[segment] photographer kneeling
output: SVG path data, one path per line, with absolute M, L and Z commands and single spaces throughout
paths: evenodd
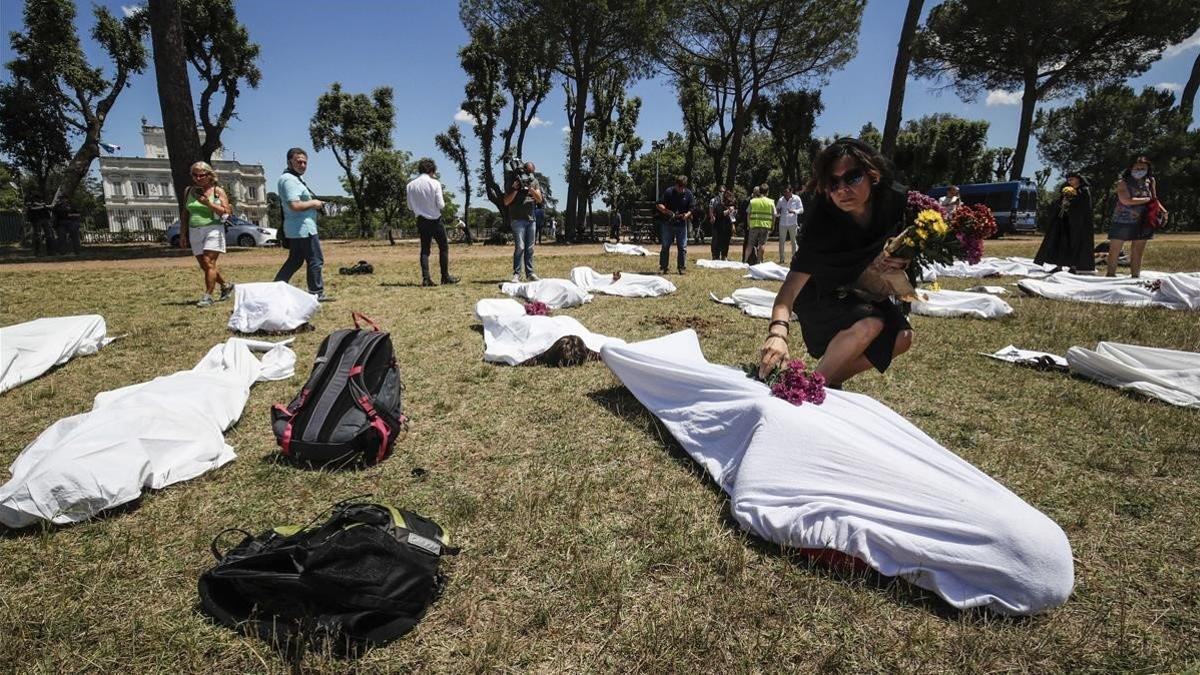
M 526 281 L 536 281 L 540 278 L 534 273 L 534 247 L 536 236 L 536 226 L 534 218 L 535 206 L 543 204 L 544 199 L 539 182 L 535 174 L 535 165 L 531 162 L 522 163 L 515 159 L 510 167 L 509 190 L 502 201 L 509 211 L 511 226 L 514 237 L 513 272 L 512 283 L 519 283 L 523 256 Z

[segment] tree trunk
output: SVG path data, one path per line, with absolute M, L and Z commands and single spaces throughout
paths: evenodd
M 187 68 L 180 9 L 177 0 L 150 0 L 148 8 L 158 94 L 176 199 L 180 211 L 184 208 L 186 189 L 191 185 L 190 166 L 201 157 L 192 96 Z
M 884 126 L 881 147 L 881 153 L 890 160 L 894 151 L 896 138 L 902 117 L 902 108 L 905 95 L 906 83 L 911 57 L 911 45 L 920 16 L 924 0 L 909 0 L 900 38 L 893 72 L 890 96 Z
M 577 237 L 576 227 L 578 219 L 579 193 L 579 169 L 582 158 L 582 147 L 586 109 L 585 103 L 588 99 L 590 81 L 590 74 L 585 70 L 581 70 L 575 81 L 576 87 L 574 113 L 570 119 L 571 135 L 568 164 L 568 189 L 566 201 L 566 234 L 569 241 L 574 241 Z
M 1193 64 L 1190 76 L 1182 92 L 1179 102 L 1179 107 L 1184 119 L 1185 128 L 1190 125 L 1194 105 L 1197 94 L 1200 89 L 1200 56 L 1199 54 Z
M 728 163 L 726 169 L 727 186 L 731 188 L 735 185 L 740 154 L 743 137 L 749 123 L 756 101 L 756 97 L 752 96 L 750 105 L 741 106 L 739 96 L 739 103 L 735 103 L 734 113 L 735 117 L 729 146 Z
M 1021 116 L 1019 125 L 1017 143 L 1014 149 L 1010 173 L 1010 180 L 1017 180 L 1021 178 L 1028 148 L 1034 114 L 1038 98 L 1036 71 L 1027 71 L 1025 78 L 1025 85 L 1022 100 Z
M 90 125 L 83 142 L 72 158 L 63 172 L 62 180 L 57 189 L 51 204 L 57 203 L 62 199 L 73 194 L 88 171 L 93 161 L 100 156 L 99 138 L 100 128 L 98 124 Z

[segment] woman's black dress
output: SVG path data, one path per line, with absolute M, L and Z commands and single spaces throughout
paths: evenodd
M 1091 271 L 1095 269 L 1094 258 L 1093 213 L 1090 192 L 1087 188 L 1082 188 L 1079 193 L 1070 203 L 1066 213 L 1058 211 L 1048 226 L 1042 243 L 1034 259 L 1035 264 L 1048 263 L 1080 271 Z
M 863 271 L 877 256 L 888 239 L 902 230 L 906 193 L 899 185 L 888 188 L 875 188 L 872 197 L 872 219 L 867 225 L 860 225 L 823 195 L 816 196 L 806 224 L 798 237 L 798 248 L 791 264 L 791 270 L 812 275 L 794 301 L 793 310 L 798 317 L 807 351 L 816 358 L 823 356 L 830 342 L 837 334 L 864 318 L 877 317 L 883 321 L 885 327 L 865 351 L 865 356 L 880 373 L 890 366 L 897 335 L 910 327 L 903 307 L 892 299 L 876 302 L 865 301 L 849 289 Z

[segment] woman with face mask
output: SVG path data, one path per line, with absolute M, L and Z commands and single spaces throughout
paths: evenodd
M 1146 156 L 1137 156 L 1117 181 L 1115 189 L 1118 200 L 1113 212 L 1112 223 L 1108 233 L 1109 247 L 1106 276 L 1115 277 L 1118 258 L 1125 241 L 1131 241 L 1130 271 L 1132 277 L 1139 277 L 1146 244 L 1153 236 L 1153 229 L 1149 226 L 1146 216 L 1147 206 L 1156 196 L 1156 186 L 1151 163 Z

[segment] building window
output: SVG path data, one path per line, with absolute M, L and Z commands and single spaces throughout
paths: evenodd
M 148 186 L 146 182 L 139 181 L 135 183 L 135 194 L 138 196 L 148 196 Z
M 171 193 L 170 184 L 167 182 L 160 182 L 160 194 L 163 196 L 169 196 Z
M 246 191 L 248 200 L 255 201 L 258 199 L 258 193 L 256 187 L 247 187 Z
M 153 222 L 149 212 L 147 211 L 143 211 L 140 220 L 141 228 L 143 231 L 147 231 L 153 229 Z
M 119 181 L 115 181 L 111 183 L 111 191 L 113 196 L 118 196 L 118 197 L 123 195 L 123 183 Z

